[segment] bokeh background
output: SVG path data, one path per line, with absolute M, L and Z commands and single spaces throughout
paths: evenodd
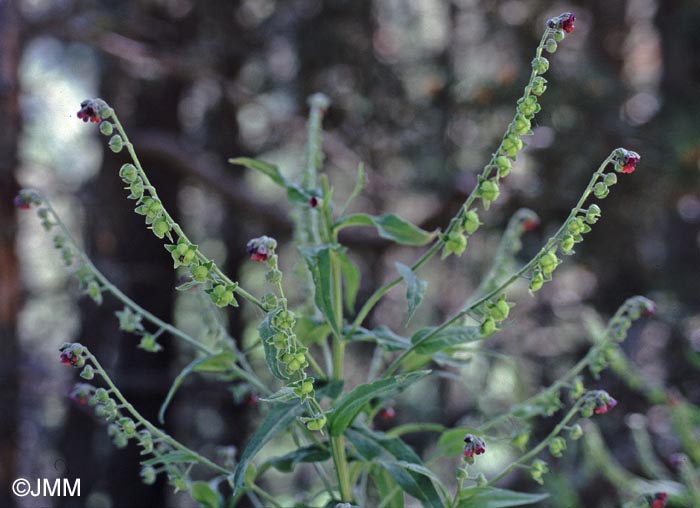
M 190 295 L 176 295 L 170 257 L 126 202 L 117 173 L 126 156 L 109 153 L 95 128 L 76 120 L 80 100 L 100 95 L 116 109 L 165 204 L 211 257 L 244 286 L 263 291 L 262 271 L 245 259 L 245 241 L 262 233 L 279 238 L 285 271 L 299 271 L 298 255 L 289 244 L 292 223 L 281 192 L 259 177 L 225 163 L 228 156 L 253 156 L 276 163 L 291 177 L 304 165 L 306 97 L 323 91 L 333 101 L 325 122 L 325 166 L 339 197 L 350 193 L 360 161 L 367 167 L 368 187 L 352 208 L 376 213 L 395 212 L 429 230 L 445 226 L 471 188 L 510 119 L 528 76 L 530 61 L 547 19 L 567 10 L 576 12 L 576 29 L 550 58 L 549 84 L 533 136 L 464 256 L 430 264 L 422 274 L 429 282 L 428 296 L 412 322 L 424 327 L 453 313 L 477 286 L 510 215 L 523 205 L 538 212 L 542 226 L 525 237 L 524 260 L 561 224 L 599 163 L 616 147 L 624 146 L 643 155 L 636 173 L 624 177 L 602 204 L 603 218 L 556 274 L 555 281 L 532 299 L 520 285 L 514 291 L 513 325 L 491 340 L 468 367 L 435 385 L 412 390 L 395 402 L 396 418 L 379 424 L 383 428 L 414 420 L 446 423 L 475 421 L 535 392 L 583 355 L 590 343 L 584 323 L 597 314 L 608 318 L 629 295 L 644 294 L 659 302 L 658 316 L 635 326 L 624 346 L 634 371 L 649 386 L 691 403 L 700 403 L 700 4 L 695 0 L 490 1 L 460 0 L 151 0 L 112 2 L 64 0 L 0 0 L 0 390 L 0 506 L 193 507 L 188 497 L 174 496 L 162 481 L 149 488 L 140 483 L 137 448 L 116 451 L 101 424 L 67 398 L 76 374 L 58 363 L 57 347 L 66 340 L 80 340 L 102 359 L 127 397 L 146 415 L 153 418 L 177 370 L 191 360 L 193 352 L 164 339 L 165 351 L 155 356 L 137 349 L 134 337 L 118 332 L 113 299 L 98 307 L 83 298 L 33 214 L 14 210 L 11 202 L 19 186 L 36 187 L 47 193 L 100 269 L 134 299 L 160 317 L 198 332 L 198 301 Z M 234 400 L 230 385 L 194 375 L 180 391 L 165 426 L 169 433 L 213 456 L 219 446 L 242 446 L 261 409 Z M 642 423 L 649 429 L 655 454 L 668 468 L 679 445 L 668 411 L 608 372 L 592 385 L 607 388 L 621 403 L 601 424 L 605 445 L 624 467 L 643 476 L 629 428 Z M 524 475 L 513 474 L 502 485 L 530 491 L 550 490 L 549 508 L 616 507 L 631 496 L 607 478 L 581 448 L 574 447 L 558 462 L 542 489 Z M 392 247 L 368 231 L 350 229 L 344 238 L 363 273 L 360 302 L 393 274 L 394 261 L 414 261 L 420 252 Z M 82 479 L 82 499 L 16 499 L 9 490 L 15 477 L 53 477 L 58 473 Z M 396 290 L 370 315 L 369 324 L 386 324 L 403 334 L 403 291 Z M 232 335 L 246 345 L 260 316 L 246 306 L 227 315 Z M 351 383 L 360 381 L 370 349 L 351 347 Z M 276 485 L 304 489 L 314 480 L 302 471 Z M 416 433 L 408 438 L 419 451 L 429 451 L 436 437 Z M 541 420 L 532 432 L 543 437 L 557 417 Z M 455 462 L 440 466 L 448 478 Z

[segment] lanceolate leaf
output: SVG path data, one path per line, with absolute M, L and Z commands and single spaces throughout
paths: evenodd
M 240 457 L 233 476 L 233 485 L 234 489 L 240 488 L 244 485 L 245 479 L 245 473 L 252 460 L 267 442 L 279 433 L 285 430 L 296 418 L 302 414 L 305 407 L 297 402 L 295 402 L 277 404 L 267 415 L 260 424 L 255 432 L 248 442 Z
M 440 331 L 432 337 L 426 340 L 423 339 L 434 332 L 435 328 L 431 327 L 425 328 L 418 331 L 411 337 L 411 344 L 421 343 L 415 350 L 418 354 L 431 355 L 457 345 L 471 342 L 483 339 L 478 326 L 452 326 Z
M 285 178 L 280 172 L 278 167 L 270 163 L 250 158 L 242 157 L 237 158 L 232 158 L 228 160 L 229 163 L 242 166 L 259 172 L 265 175 L 278 185 L 286 189 L 290 201 L 297 203 L 302 203 L 306 204 L 311 196 L 302 190 L 299 186 Z
M 405 350 L 411 345 L 408 339 L 398 335 L 385 326 L 380 326 L 371 330 L 360 327 L 350 337 L 351 340 L 359 340 L 376 342 L 381 347 L 387 351 L 394 351 Z
M 380 465 L 405 492 L 419 500 L 424 507 L 433 508 L 443 508 L 443 503 L 433 483 L 437 484 L 444 493 L 444 488 L 437 477 L 425 467 L 417 454 L 405 443 L 401 439 L 389 437 L 382 433 L 363 428 L 351 428 L 346 430 L 345 435 L 364 459 Z
M 316 305 L 326 318 L 329 324 L 333 330 L 339 333 L 340 329 L 340 323 L 338 323 L 335 316 L 333 290 L 331 276 L 331 251 L 333 247 L 329 245 L 323 245 L 316 247 L 311 247 L 300 249 L 310 271 L 314 285 L 314 300 Z
M 145 466 L 155 466 L 161 464 L 169 464 L 182 463 L 197 462 L 196 458 L 188 452 L 176 450 L 163 455 L 154 457 L 150 459 L 142 461 L 141 464 Z
M 311 445 L 306 447 L 300 448 L 283 456 L 277 457 L 270 460 L 270 464 L 279 471 L 286 472 L 292 472 L 297 464 L 302 463 L 307 463 L 322 462 L 330 459 L 330 451 L 317 445 Z
M 458 504 L 458 508 L 509 508 L 530 505 L 542 501 L 548 497 L 548 494 L 530 494 L 489 487 L 476 487 L 463 491 L 460 495 L 460 499 Z
M 401 375 L 367 384 L 361 385 L 343 396 L 337 401 L 333 409 L 328 415 L 328 423 L 330 436 L 340 436 L 343 432 L 353 421 L 362 409 L 373 399 L 383 399 L 396 393 L 426 376 L 431 372 L 426 370 Z
M 436 237 L 436 233 L 428 232 L 401 218 L 394 214 L 388 214 L 377 216 L 361 213 L 350 215 L 340 220 L 335 225 L 336 231 L 351 226 L 374 226 L 381 237 L 391 240 L 399 244 L 407 245 L 420 246 L 427 244 Z
M 283 373 L 280 367 L 280 363 L 277 357 L 277 350 L 274 345 L 269 343 L 274 333 L 270 325 L 271 314 L 268 314 L 258 327 L 258 331 L 260 335 L 267 364 L 269 369 L 274 376 L 285 381 L 289 379 L 287 375 Z
M 233 476 L 233 486 L 236 491 L 245 484 L 247 471 L 252 464 L 252 460 L 268 441 L 287 428 L 297 417 L 301 416 L 305 407 L 297 401 L 276 404 L 259 425 L 247 444 L 241 455 Z M 342 382 L 331 382 L 317 389 L 317 395 L 335 398 L 342 389 Z
M 235 363 L 235 353 L 228 351 L 199 358 L 193 361 L 184 368 L 178 375 L 173 382 L 165 399 L 160 408 L 158 418 L 161 424 L 164 423 L 164 414 L 172 399 L 186 377 L 193 372 L 225 372 L 231 369 Z
M 344 298 L 346 307 L 349 313 L 354 311 L 356 297 L 360 284 L 360 271 L 344 252 L 340 251 L 336 251 L 344 281 Z
M 407 290 L 406 297 L 408 304 L 408 310 L 405 322 L 407 325 L 421 302 L 427 286 L 427 282 L 417 277 L 411 268 L 401 263 L 397 262 L 395 265 L 399 273 L 404 280 Z
M 193 499 L 198 502 L 203 506 L 207 508 L 218 508 L 221 504 L 221 500 L 219 494 L 205 482 L 201 481 L 193 482 L 192 484 L 190 492 Z

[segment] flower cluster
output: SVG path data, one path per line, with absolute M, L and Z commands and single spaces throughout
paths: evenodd
M 277 241 L 272 238 L 266 236 L 262 236 L 250 240 L 246 246 L 246 251 L 253 261 L 262 262 L 266 261 L 273 255 L 277 245 Z
M 581 415 L 585 418 L 589 418 L 594 414 L 598 415 L 605 414 L 617 406 L 618 402 L 604 390 L 594 390 L 586 393 L 584 401 L 581 407 Z
M 473 464 L 475 455 L 480 455 L 486 452 L 485 444 L 484 440 L 472 434 L 467 434 L 464 438 L 463 460 L 469 464 Z
M 547 24 L 549 28 L 555 30 L 560 31 L 560 30 L 566 33 L 570 33 L 574 30 L 575 26 L 575 14 L 570 12 L 566 12 L 558 16 L 550 19 Z

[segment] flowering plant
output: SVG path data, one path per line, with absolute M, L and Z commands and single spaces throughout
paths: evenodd
M 582 374 L 587 368 L 595 377 L 610 364 L 633 321 L 654 312 L 652 301 L 638 295 L 625 301 L 606 326 L 596 331 L 590 351 L 558 380 L 530 398 L 474 427 L 414 423 L 385 432 L 377 430 L 374 419 L 391 420 L 394 410 L 385 402 L 409 387 L 454 367 L 459 368 L 508 321 L 514 304 L 507 297 L 513 284 L 525 280 L 531 294 L 538 292 L 602 216 L 601 206 L 590 201 L 606 199 L 619 174 L 633 174 L 640 160 L 638 153 L 619 147 L 604 158 L 563 223 L 530 260 L 515 270 L 510 270 L 521 247 L 521 237 L 538 222 L 533 211 L 522 210 L 515 214 L 505 231 L 491 267 L 474 295 L 453 316 L 404 338 L 384 326 L 366 328 L 368 315 L 393 287 L 405 286 L 408 322 L 425 297 L 427 282 L 418 276 L 422 267 L 437 257 L 461 256 L 481 224 L 481 215 L 499 198 L 501 181 L 508 176 L 540 109 L 539 98 L 547 90 L 547 58 L 574 28 L 575 15 L 568 12 L 549 20 L 534 55 L 531 74 L 502 140 L 478 177 L 476 186 L 442 232 L 428 232 L 393 214 L 345 213 L 366 182 L 362 167 L 358 168 L 356 187 L 341 207 L 336 204 L 330 183 L 322 172 L 321 123 L 330 101 L 320 93 L 311 97 L 306 167 L 299 181 L 289 180 L 277 166 L 258 160 L 237 157 L 229 162 L 260 173 L 285 190 L 296 213 L 297 245 L 307 271 L 309 301 L 297 305 L 287 298 L 275 239 L 261 235 L 244 246 L 251 260 L 263 266 L 270 291 L 257 296 L 232 279 L 187 236 L 161 201 L 114 110 L 102 99 L 85 100 L 77 118 L 99 127 L 113 153 L 127 151 L 131 159 L 118 171 L 136 211 L 164 246 L 174 265 L 186 278 L 176 289 L 200 291 L 215 308 L 239 307 L 239 300 L 259 310 L 257 347 L 242 351 L 225 332 L 214 344 L 195 337 L 148 312 L 124 294 L 102 274 L 79 247 L 48 200 L 39 191 L 23 190 L 15 201 L 20 209 L 35 207 L 45 229 L 51 232 L 66 264 L 73 266 L 82 290 L 99 305 L 106 293 L 125 305 L 117 314 L 120 329 L 139 336 L 139 348 L 155 353 L 162 349 L 157 338 L 166 333 L 190 345 L 196 354 L 176 379 L 160 411 L 161 424 L 168 406 L 185 376 L 201 372 L 215 372 L 244 386 L 247 400 L 260 404 L 265 415 L 239 456 L 220 463 L 204 456 L 148 421 L 123 395 L 93 353 L 79 343 L 66 343 L 61 347 L 60 362 L 80 370 L 81 381 L 70 395 L 77 403 L 91 405 L 119 449 L 133 441 L 142 449 L 142 481 L 150 485 L 163 474 L 176 490 L 187 491 L 201 506 L 236 506 L 245 496 L 255 505 L 282 506 L 290 497 L 266 484 L 266 474 L 272 469 L 289 473 L 301 462 L 313 465 L 319 480 L 297 506 L 358 507 L 403 508 L 405 495 L 430 508 L 503 508 L 536 504 L 547 494 L 520 493 L 495 486 L 515 469 L 526 469 L 540 485 L 549 469 L 542 456 L 562 457 L 568 443 L 583 437 L 586 419 L 608 413 L 618 402 L 605 391 L 585 389 Z M 374 227 L 381 237 L 401 245 L 428 248 L 411 266 L 396 263 L 396 276 L 378 289 L 354 312 L 361 274 L 338 239 L 340 230 L 361 226 Z M 345 347 L 359 341 L 372 343 L 376 351 L 367 380 L 355 386 L 345 384 Z M 498 471 L 487 476 L 478 465 L 493 443 L 507 441 L 519 452 Z M 437 455 L 425 461 L 401 436 L 415 431 L 436 432 Z M 545 438 L 529 447 L 529 421 L 542 416 L 552 416 L 564 407 L 569 408 Z M 287 454 L 256 460 L 264 446 L 283 432 L 292 438 L 297 447 Z M 454 481 L 446 481 L 428 467 L 437 460 L 457 464 Z M 639 492 L 656 508 L 666 503 L 667 493 Z M 194 471 L 210 473 L 209 481 L 197 480 Z M 265 372 L 254 366 L 256 357 L 264 358 Z

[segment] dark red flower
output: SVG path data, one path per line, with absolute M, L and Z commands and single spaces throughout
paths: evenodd
M 256 405 L 259 401 L 259 397 L 254 393 L 249 393 L 244 399 L 244 403 L 247 405 L 252 406 Z
M 62 352 L 60 356 L 60 361 L 65 365 L 71 366 L 75 366 L 79 361 L 79 357 L 73 354 L 73 352 L 69 350 Z
M 310 207 L 315 208 L 319 206 L 320 202 L 319 198 L 315 196 L 311 196 L 308 201 Z
M 77 384 L 71 392 L 69 396 L 73 401 L 81 405 L 85 405 L 88 403 L 92 388 L 90 385 L 82 384 Z
M 31 201 L 27 200 L 24 194 L 19 194 L 14 198 L 13 202 L 14 206 L 18 209 L 25 210 L 27 210 L 31 208 Z
M 393 419 L 396 415 L 394 408 L 390 407 L 384 407 L 379 411 L 377 415 L 380 419 L 385 420 L 389 420 Z
M 623 166 L 621 172 L 628 174 L 634 172 L 636 168 L 636 166 L 640 160 L 640 156 L 635 152 L 629 151 L 625 156 L 623 160 Z
M 650 503 L 650 508 L 665 508 L 667 499 L 668 497 L 667 493 L 663 492 L 655 493 L 654 496 Z
M 77 117 L 85 122 L 99 123 L 101 120 L 97 106 L 93 100 L 86 100 L 80 103 L 81 108 L 77 114 Z
M 575 20 L 575 13 L 568 12 L 559 16 L 560 24 L 561 29 L 565 31 L 566 33 L 570 33 L 574 30 L 575 26 L 574 24 Z
M 247 243 L 246 248 L 247 252 L 251 257 L 252 260 L 260 262 L 264 262 L 268 260 L 270 256 L 276 247 L 276 241 L 269 237 L 264 236 L 252 239 Z
M 594 411 L 595 414 L 605 414 L 614 408 L 618 403 L 614 398 L 603 392 L 606 395 L 599 397 L 596 401 L 596 405 Z
M 464 439 L 465 444 L 463 454 L 464 457 L 468 459 L 473 460 L 475 455 L 479 455 L 485 453 L 485 442 L 480 438 L 471 434 L 467 434 Z

